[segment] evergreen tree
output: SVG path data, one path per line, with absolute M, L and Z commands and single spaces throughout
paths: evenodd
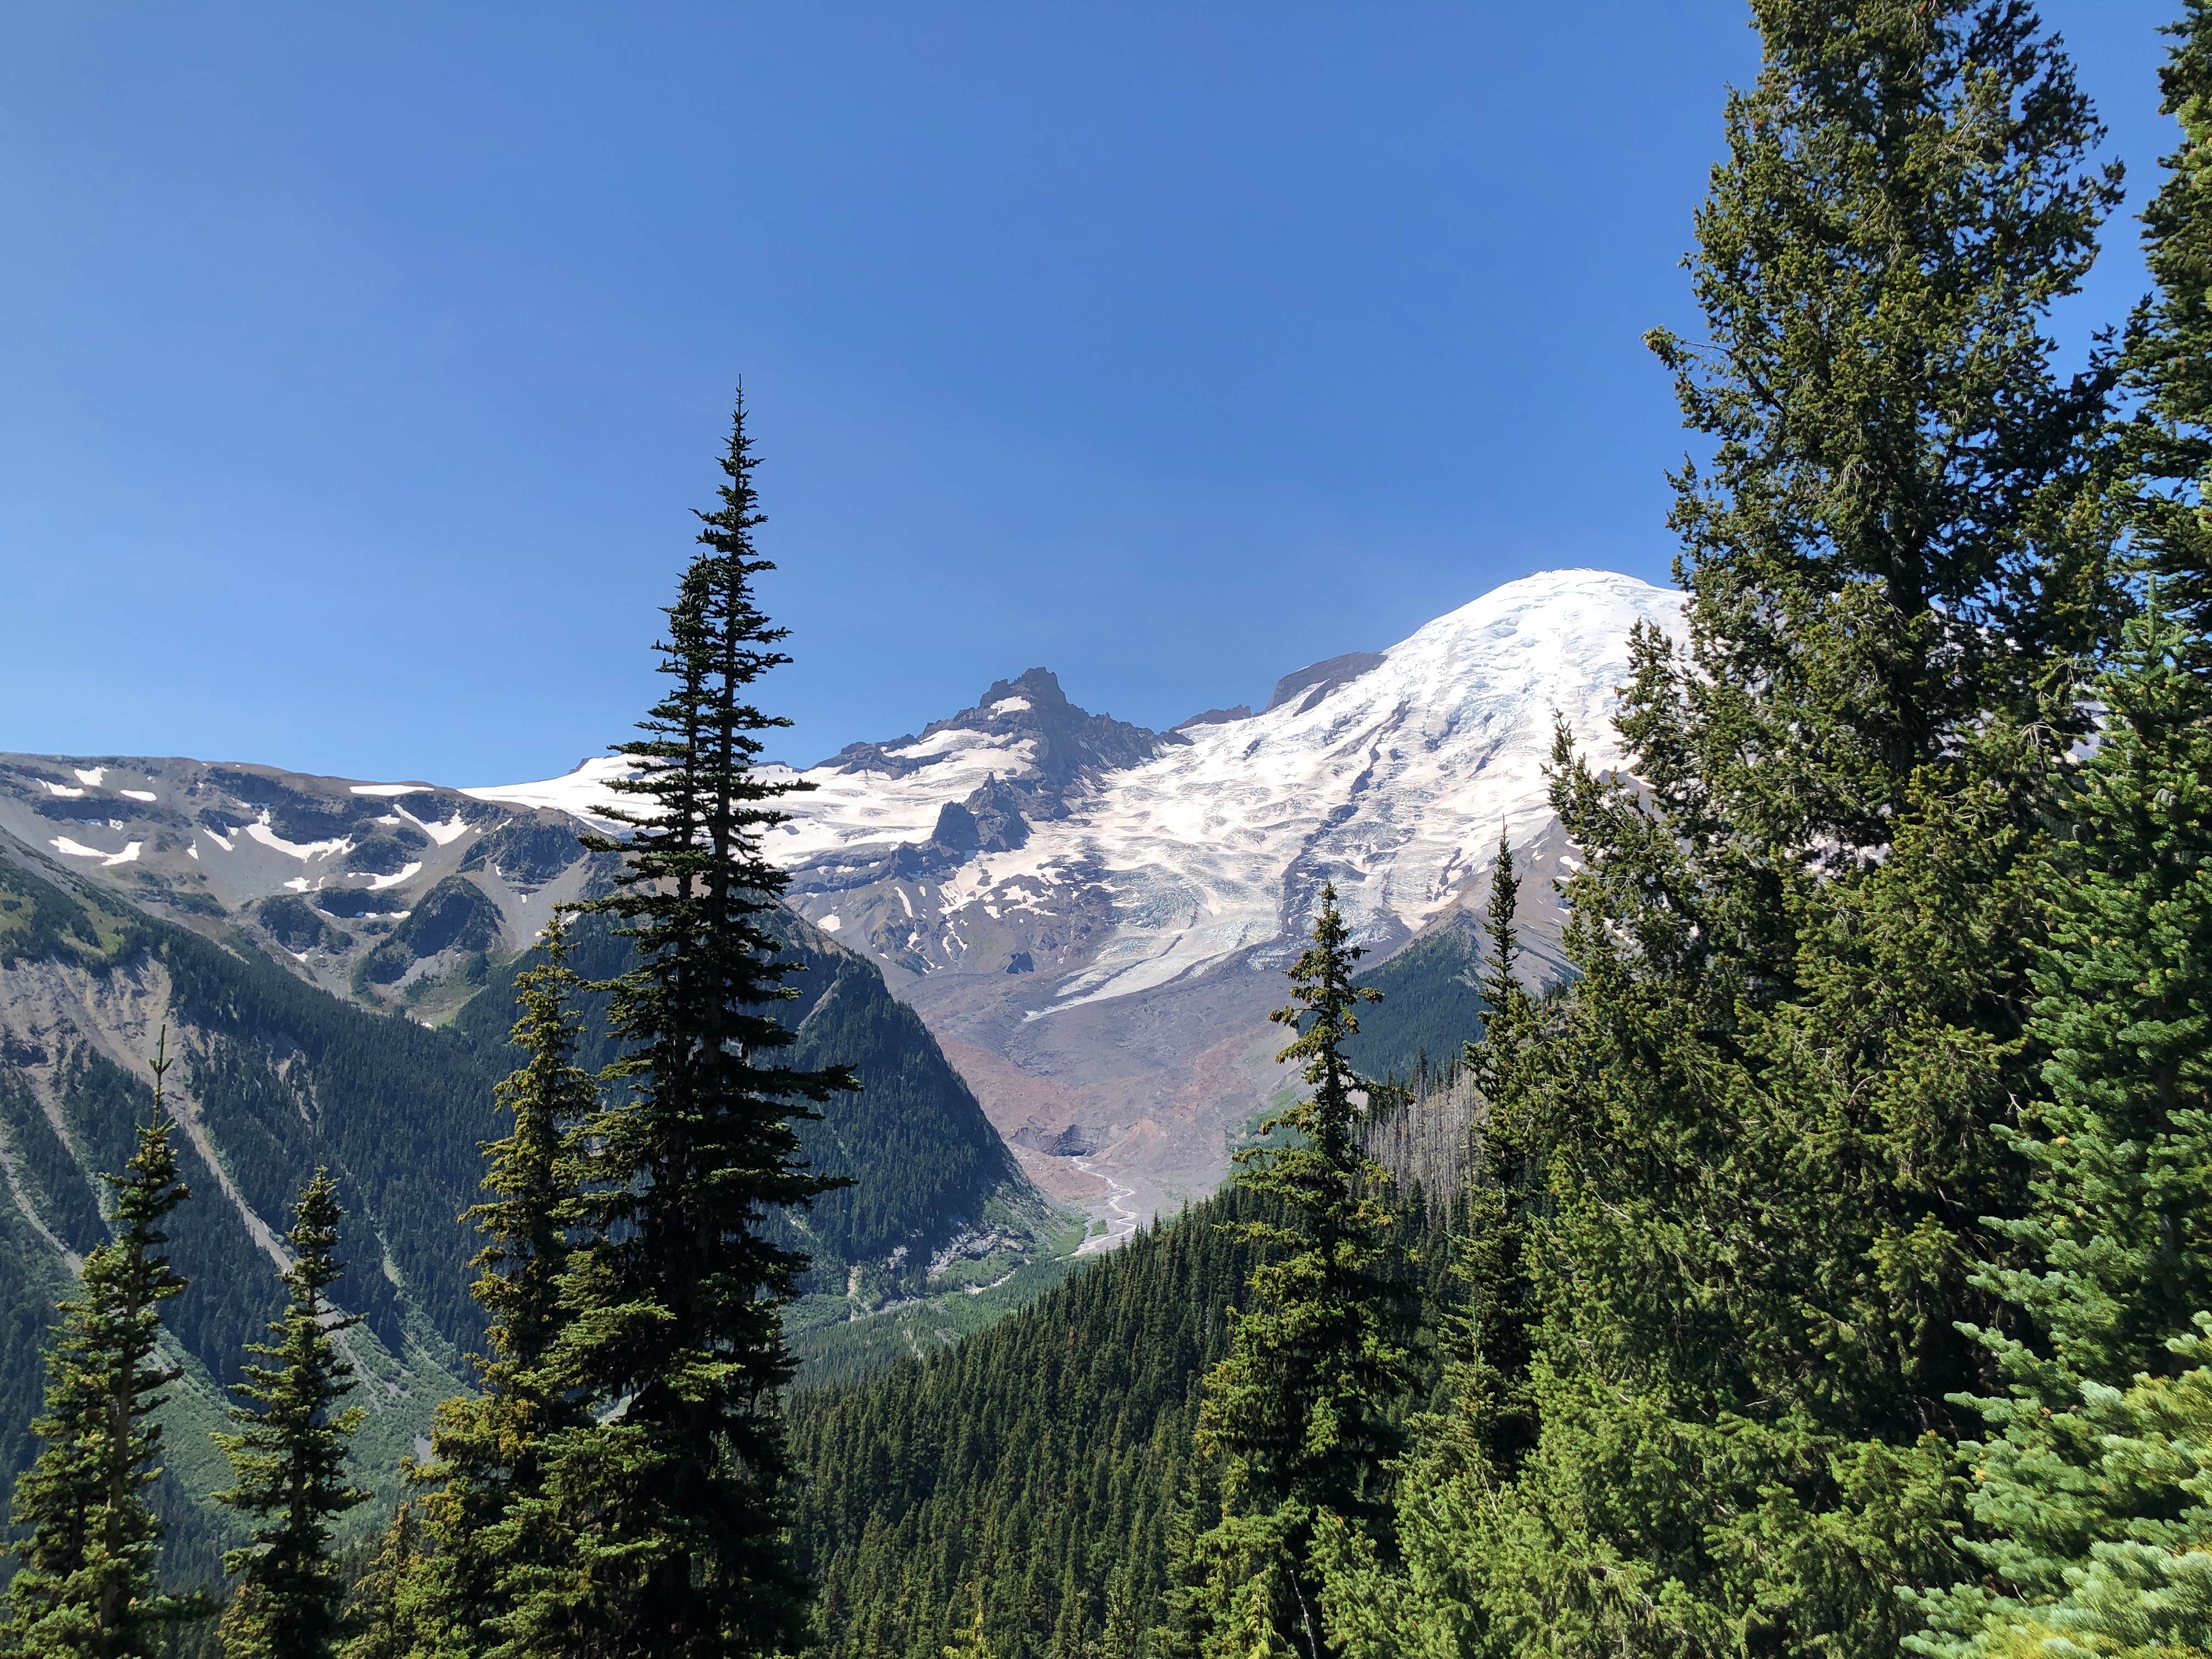
M 431 1653 L 451 1650 L 455 1637 L 466 1637 L 466 1626 L 456 1629 L 450 1607 L 440 1606 L 428 1590 L 423 1532 L 413 1504 L 404 1501 L 397 1506 L 378 1553 L 349 1594 L 344 1623 L 349 1637 L 342 1651 L 344 1659 L 422 1659 Z M 412 1468 L 403 1462 L 402 1474 L 412 1478 Z
M 1290 1141 L 1239 1152 L 1240 1184 L 1275 1212 L 1270 1218 L 1230 1224 L 1241 1237 L 1272 1253 L 1249 1274 L 1250 1307 L 1232 1315 L 1231 1353 L 1206 1376 L 1196 1439 L 1200 1455 L 1219 1463 L 1218 1521 L 1190 1540 L 1176 1611 L 1180 1645 L 1202 1655 L 1295 1654 L 1318 1659 L 1326 1650 L 1313 1546 L 1324 1518 L 1371 1529 L 1386 1523 L 1384 1467 L 1401 1444 L 1395 1412 L 1413 1378 L 1405 1346 L 1409 1283 L 1382 1194 L 1389 1177 L 1361 1148 L 1365 1091 L 1341 1053 L 1358 1029 L 1356 1005 L 1380 998 L 1352 981 L 1358 957 L 1331 885 L 1324 889 L 1310 945 L 1290 970 L 1294 1001 L 1270 1016 L 1297 1033 L 1277 1061 L 1299 1061 L 1311 1095 L 1263 1124 L 1263 1133 L 1289 1129 Z
M 2205 1057 L 2212 1030 L 2212 541 L 2201 516 L 2212 465 L 2212 375 L 2206 368 L 2208 274 L 2212 274 L 2212 9 L 2189 0 L 2162 77 L 2165 112 L 2179 118 L 2184 139 L 2144 219 L 2157 295 L 2136 317 L 2126 359 L 2143 406 L 2135 422 L 2133 527 L 2151 579 L 2148 615 L 2130 624 L 2128 648 L 2099 688 L 2106 726 L 2070 805 L 2074 836 L 2051 859 L 2049 945 L 2040 957 L 2033 1031 L 2051 1056 L 2015 1144 L 2030 1166 L 2034 1201 L 2026 1218 L 2000 1225 L 2031 1265 L 1990 1264 L 1985 1280 L 2026 1321 L 2024 1332 L 1968 1328 L 1996 1357 L 2006 1393 L 1969 1399 L 1995 1437 L 1966 1443 L 1982 1534 L 1967 1544 L 1984 1577 L 1916 1598 L 1932 1628 L 1909 1645 L 1945 1657 L 2029 1650 L 2048 1641 L 2100 1653 L 2161 1653 L 2212 1646 L 2212 1586 L 2201 1569 L 2212 1546 L 2212 1352 L 2200 1333 L 2212 1308 L 2212 1064 Z
M 161 1305 L 186 1287 L 163 1252 L 162 1221 L 191 1195 L 179 1176 L 164 1091 L 166 1032 L 155 1060 L 152 1118 L 137 1127 L 137 1151 L 120 1176 L 109 1176 L 115 1235 L 85 1258 L 76 1297 L 60 1306 L 61 1321 L 47 1352 L 45 1412 L 32 1425 L 46 1447 L 15 1482 L 12 1520 L 28 1535 L 9 1547 L 20 1564 L 9 1584 L 0 1650 L 23 1659 L 128 1659 L 160 1652 L 168 1626 L 201 1612 L 196 1602 L 158 1594 L 155 1577 L 161 1530 L 143 1495 L 161 1474 L 161 1427 L 152 1419 L 179 1372 L 160 1357 Z
M 2042 319 L 2087 270 L 2118 179 L 2084 165 L 2098 130 L 2060 50 L 2022 0 L 1755 0 L 1763 67 L 1728 106 L 1728 150 L 1698 216 L 1694 280 L 1708 341 L 1653 339 L 1712 459 L 1677 476 L 1687 647 L 1642 629 L 1619 719 L 1626 768 L 1601 776 L 1562 742 L 1553 799 L 1585 863 L 1566 883 L 1573 988 L 1545 1031 L 1527 1116 L 1550 1195 L 1528 1272 L 1546 1298 L 1533 1364 L 1538 1444 L 1468 1541 L 1462 1647 L 1558 1654 L 1893 1654 L 1911 1616 L 1893 1587 L 1952 1583 L 1963 1492 L 1950 1461 L 1954 1395 L 1982 1379 L 1986 1356 L 1956 1329 L 1986 1310 L 1972 1265 L 1993 1246 L 1980 1218 L 2021 1212 L 2023 1182 L 1994 1131 L 2032 1089 L 2033 1058 L 2022 1026 L 2036 915 L 2036 857 L 2060 757 L 2085 720 L 2064 665 L 2105 646 L 2120 606 L 2098 467 L 2114 367 L 2106 355 L 2072 380 L 2054 373 Z
M 980 1589 L 975 1595 L 974 1617 L 952 1641 L 945 1644 L 942 1650 L 943 1659 L 1001 1659 L 999 1651 L 986 1631 L 982 1597 Z
M 1530 1224 L 1542 1206 L 1542 1185 L 1525 1118 L 1540 1047 L 1539 1006 L 1519 980 L 1518 872 L 1502 831 L 1486 914 L 1489 943 L 1480 978 L 1486 1012 L 1482 1039 L 1466 1044 L 1462 1066 L 1483 1092 L 1485 1107 L 1470 1152 L 1465 1218 L 1453 1243 L 1450 1293 L 1439 1310 L 1437 1336 L 1443 1359 L 1437 1408 L 1413 1419 L 1415 1443 L 1395 1493 L 1395 1560 L 1368 1538 L 1341 1526 L 1325 1528 L 1321 1540 L 1329 1638 L 1350 1659 L 1410 1654 L 1440 1659 L 1475 1650 L 1486 1566 L 1503 1543 L 1492 1524 L 1504 1492 L 1534 1443 L 1536 1424 L 1530 1364 L 1530 1323 L 1538 1303 L 1527 1273 Z
M 226 1553 L 224 1567 L 241 1579 L 221 1620 L 227 1659 L 324 1659 L 338 1635 L 345 1587 L 329 1552 L 331 1520 L 367 1499 L 368 1492 L 346 1484 L 347 1443 L 366 1413 L 338 1405 L 357 1383 L 337 1338 L 362 1322 L 332 1309 L 325 1293 L 343 1271 L 334 1255 L 343 1212 L 328 1169 L 319 1169 L 301 1194 L 287 1239 L 293 1263 L 283 1274 L 289 1305 L 270 1328 L 270 1340 L 248 1350 L 273 1364 L 248 1365 L 238 1392 L 249 1403 L 232 1407 L 240 1431 L 215 1437 L 231 1460 L 236 1485 L 216 1495 L 218 1503 L 255 1519 L 249 1545 Z
M 2195 1638 L 2150 1637 L 2202 1647 L 2212 1634 L 2212 1579 L 2179 1556 L 2212 1559 L 2212 1389 L 2203 1369 L 2212 1352 L 2191 1323 L 2212 1324 L 2212 688 L 2186 671 L 2181 636 L 2154 614 L 2130 627 L 2131 652 L 2100 686 L 2108 722 L 2096 756 L 2083 768 L 2075 838 L 2054 854 L 2050 945 L 2040 957 L 2034 1030 L 2050 1053 L 2042 1074 L 2047 1091 L 2013 1141 L 2032 1166 L 2034 1201 L 2027 1217 L 2002 1227 L 2035 1265 L 1989 1269 L 1985 1280 L 2027 1319 L 2027 1334 L 1973 1329 L 2001 1363 L 2007 1394 L 1972 1400 L 1996 1437 L 1963 1448 L 1974 1464 L 1974 1511 L 1989 1532 L 1966 1547 L 1990 1578 L 1922 1598 L 1938 1636 L 1912 1644 L 1945 1657 L 2021 1651 L 2024 1632 L 2105 1632 L 2109 1618 L 2135 1604 L 2155 1627 L 2177 1589 L 2196 1584 Z
M 2182 146 L 2163 160 L 2166 176 L 2144 215 L 2146 259 L 2156 283 L 2155 294 L 2132 320 L 2126 356 L 2130 385 L 2142 402 L 2129 429 L 2135 495 L 2132 528 L 2191 669 L 2201 674 L 2212 671 L 2204 641 L 2212 638 L 2212 531 L 2203 514 L 2203 483 L 2212 473 L 2212 27 L 2205 0 L 2184 0 L 2184 17 L 2167 30 L 2177 40 L 2161 72 L 2163 109 L 2182 126 Z
M 1919 1599 L 1932 1629 L 1911 1644 L 1946 1659 L 2028 1650 L 2049 1639 L 2094 1652 L 2164 1652 L 2212 1645 L 2212 1583 L 2200 1569 L 2212 1547 L 2212 1351 L 2197 1331 L 2212 1317 L 2212 769 L 2211 540 L 2200 520 L 2212 465 L 2212 374 L 2208 374 L 2206 173 L 2212 145 L 2212 8 L 2190 3 L 2163 76 L 2166 108 L 2183 126 L 2183 142 L 2144 220 L 2159 296 L 2137 314 L 2127 355 L 2146 406 L 2139 418 L 2135 526 L 2151 574 L 2148 614 L 2130 624 L 2128 647 L 2098 688 L 2106 725 L 2069 805 L 2074 835 L 2051 860 L 2049 942 L 2039 960 L 2033 1032 L 2050 1057 L 2015 1144 L 2030 1169 L 2033 1202 L 2026 1218 L 2001 1226 L 2027 1265 L 1991 1261 L 1985 1280 L 2023 1320 L 2024 1330 L 1972 1328 L 1998 1360 L 2005 1393 L 1972 1399 L 1991 1437 L 1966 1443 L 1982 1534 L 1967 1544 L 1984 1577 Z
M 587 843 L 624 860 L 613 893 L 590 907 L 616 919 L 636 950 L 636 967 L 613 982 L 611 1021 L 626 1051 L 605 1075 L 629 1097 L 592 1118 L 584 1134 L 592 1153 L 582 1232 L 561 1279 L 564 1322 L 551 1359 L 553 1376 L 601 1414 L 548 1444 L 543 1515 L 568 1566 L 533 1585 L 510 1623 L 518 1651 L 587 1655 L 720 1656 L 786 1651 L 798 1638 L 806 1597 L 787 1542 L 788 1466 L 778 1395 L 792 1373 L 781 1320 L 807 1260 L 770 1237 L 769 1219 L 836 1185 L 807 1172 L 794 1127 L 837 1091 L 858 1086 L 843 1067 L 804 1071 L 777 1063 L 793 1036 L 773 1016 L 793 968 L 768 929 L 787 878 L 762 853 L 762 836 L 786 819 L 774 802 L 802 785 L 760 775 L 761 732 L 786 725 L 747 702 L 750 683 L 788 658 L 775 648 L 786 635 L 759 611 L 752 582 L 771 567 L 753 548 L 759 516 L 741 399 L 722 465 L 726 479 L 668 616 L 661 670 L 672 683 L 623 752 L 637 770 L 617 787 L 641 802 L 620 815 L 631 837 Z
M 478 1362 L 481 1393 L 440 1404 L 432 1437 L 433 1462 L 420 1472 L 425 1540 L 409 1595 L 424 1607 L 423 1621 L 439 1632 L 442 1651 L 471 1656 L 496 1644 L 518 1596 L 568 1571 L 566 1560 L 547 1556 L 549 1522 L 540 1500 L 540 1474 L 550 1437 L 590 1420 L 577 1395 L 547 1374 L 546 1359 L 562 1318 L 558 1296 L 579 1204 L 585 1152 L 574 1138 L 599 1105 L 592 1078 L 574 1062 L 583 1022 L 572 1006 L 579 981 L 569 967 L 567 915 L 556 909 L 533 962 L 516 980 L 520 1013 L 510 1037 L 526 1060 L 496 1091 L 513 1118 L 510 1133 L 486 1148 L 489 1165 L 482 1186 L 492 1196 L 467 1212 L 487 1242 L 472 1261 L 478 1273 L 471 1291 L 488 1315 L 488 1356 Z

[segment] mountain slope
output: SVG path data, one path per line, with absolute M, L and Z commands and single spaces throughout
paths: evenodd
M 859 1313 L 893 1296 L 924 1295 L 948 1274 L 995 1262 L 1005 1269 L 1035 1258 L 1054 1218 L 915 1011 L 891 997 L 878 968 L 789 916 L 777 927 L 787 956 L 803 965 L 787 983 L 798 994 L 776 1016 L 795 1033 L 790 1063 L 803 1068 L 840 1063 L 853 1067 L 863 1088 L 831 1102 L 822 1121 L 801 1126 L 802 1154 L 811 1166 L 854 1184 L 820 1196 L 788 1239 L 816 1259 L 805 1288 Z M 503 1044 L 514 1016 L 514 981 L 529 960 L 520 957 L 496 971 L 490 983 L 456 1016 L 455 1029 L 483 1048 Z M 629 945 L 594 915 L 574 927 L 573 965 L 586 980 L 605 981 L 630 963 Z M 586 993 L 579 1001 L 586 1025 L 579 1062 L 597 1070 L 617 1052 L 606 1027 L 605 995 Z M 826 1310 L 808 1308 L 808 1319 L 820 1319 Z
M 280 1301 L 276 1237 L 299 1188 L 318 1164 L 333 1169 L 348 1212 L 339 1251 L 349 1265 L 333 1296 L 367 1322 L 346 1338 L 372 1414 L 356 1445 L 362 1474 L 388 1497 L 437 1400 L 462 1389 L 481 1322 L 466 1290 L 474 1237 L 458 1219 L 479 1191 L 482 1144 L 499 1133 L 492 1087 L 509 1068 L 514 960 L 486 963 L 484 985 L 446 1029 L 368 1010 L 310 982 L 293 961 L 267 954 L 265 929 L 201 917 L 216 938 L 146 913 L 79 870 L 0 834 L 0 1481 L 10 1480 L 33 1451 L 26 1430 L 40 1389 L 39 1348 L 79 1257 L 104 1235 L 99 1176 L 128 1158 L 132 1124 L 149 1110 L 149 1063 L 165 1031 L 183 1171 L 195 1194 L 172 1224 L 176 1262 L 192 1284 L 167 1312 L 188 1375 L 172 1408 L 167 1512 L 177 1522 L 172 1565 L 205 1577 L 228 1528 L 204 1502 L 226 1473 L 207 1433 L 221 1425 L 222 1392 Z M 858 1183 L 789 1225 L 791 1240 L 817 1255 L 816 1287 L 796 1322 L 822 1324 L 859 1316 L 891 1299 L 1000 1277 L 1073 1240 L 1021 1173 L 917 1016 L 890 997 L 875 968 L 791 918 L 786 925 L 802 995 L 785 1008 L 802 1060 L 854 1063 L 864 1084 L 805 1133 L 808 1153 Z M 587 970 L 617 971 L 623 944 L 586 929 Z
M 1073 708 L 1042 670 L 994 684 L 975 706 L 913 737 L 851 746 L 803 775 L 814 791 L 787 799 L 793 820 L 769 836 L 769 852 L 793 872 L 793 902 L 812 923 L 880 963 L 894 991 L 919 1009 L 1033 1176 L 1054 1192 L 1150 1214 L 1211 1190 L 1224 1174 L 1229 1141 L 1279 1086 L 1264 1017 L 1322 884 L 1334 881 L 1361 942 L 1379 957 L 1415 939 L 1451 936 L 1417 960 L 1443 969 L 1432 998 L 1440 1012 L 1455 1005 L 1447 956 L 1480 948 L 1480 908 L 1502 831 L 1522 867 L 1532 966 L 1553 965 L 1550 884 L 1566 853 L 1549 810 L 1544 774 L 1556 720 L 1564 720 L 1600 765 L 1615 754 L 1608 717 L 1637 622 L 1680 628 L 1680 594 L 1608 572 L 1571 569 L 1512 582 L 1437 620 L 1383 653 L 1350 653 L 1285 676 L 1261 714 L 1218 712 L 1169 734 L 1146 732 Z M 611 758 L 558 780 L 467 792 L 475 799 L 589 815 L 605 810 Z M 1413 1042 L 1455 1041 L 1443 1012 Z

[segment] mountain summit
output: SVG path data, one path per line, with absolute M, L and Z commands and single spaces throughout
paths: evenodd
M 992 684 L 977 705 L 905 738 L 851 746 L 802 775 L 815 790 L 785 800 L 793 819 L 770 836 L 770 854 L 793 872 L 791 902 L 817 926 L 883 966 L 896 992 L 920 1008 L 1003 1131 L 1023 1146 L 1083 1146 L 1085 1167 L 1133 1187 L 1139 1211 L 1212 1186 L 1225 1165 L 1224 1133 L 1258 1110 L 1273 1081 L 1264 1013 L 1322 884 L 1334 881 L 1363 942 L 1377 956 L 1431 933 L 1471 934 L 1502 830 L 1528 868 L 1528 904 L 1541 905 L 1562 853 L 1543 775 L 1557 720 L 1601 763 L 1615 753 L 1609 716 L 1637 622 L 1680 629 L 1680 595 L 1613 572 L 1548 571 L 1510 583 L 1438 618 L 1387 650 L 1338 656 L 1285 677 L 1264 711 L 1224 711 L 1165 734 L 1083 711 L 1042 667 Z M 466 792 L 472 798 L 591 814 L 605 809 L 609 762 L 558 780 Z M 1546 930 L 1540 915 L 1530 930 L 1540 955 Z

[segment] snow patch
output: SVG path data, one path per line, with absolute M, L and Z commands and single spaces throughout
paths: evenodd
M 821 930 L 827 933 L 835 933 L 841 930 L 842 924 L 841 917 L 834 913 L 819 920 L 817 925 Z
M 615 821 L 606 817 L 608 810 L 619 805 L 633 811 L 648 804 L 634 798 L 624 798 L 608 787 L 611 781 L 635 777 L 639 769 L 626 757 L 609 755 L 588 759 L 573 773 L 556 778 L 516 784 L 465 788 L 459 793 L 479 799 L 562 811 L 605 826 L 615 827 Z
M 410 878 L 423 867 L 420 861 L 406 863 L 400 871 L 392 874 L 375 877 L 370 881 L 367 890 L 380 890 L 402 884 Z
M 357 796 L 380 797 L 392 797 L 422 792 L 429 786 L 401 783 L 403 784 L 371 784 L 349 786 L 349 793 Z
M 110 854 L 101 849 L 84 846 L 67 836 L 53 838 L 49 843 L 59 853 L 70 857 L 97 859 L 105 868 L 139 860 L 143 845 L 142 842 L 131 841 L 120 853 Z
M 311 843 L 293 843 L 279 836 L 269 826 L 270 814 L 264 810 L 258 822 L 245 827 L 245 834 L 261 844 L 303 861 L 327 858 L 336 853 L 349 850 L 352 844 L 349 839 L 343 837 Z
M 204 834 L 220 848 L 226 852 L 234 851 L 234 844 L 232 840 L 219 833 L 203 826 L 201 833 Z
M 471 826 L 457 813 L 452 819 L 441 823 L 433 823 L 418 818 L 402 807 L 397 809 L 401 815 L 415 824 L 441 847 L 448 845 L 467 832 Z
M 1011 696 L 999 701 L 990 705 L 987 712 L 992 714 L 1005 714 L 1030 710 L 1033 706 L 1026 697 Z
M 53 796 L 66 799 L 82 799 L 86 792 L 82 788 L 62 785 L 46 780 L 40 780 L 42 786 Z
M 104 778 L 106 770 L 105 767 L 96 767 L 92 769 L 72 769 L 76 776 L 85 785 L 96 787 L 100 786 Z
M 157 801 L 158 798 L 157 794 L 152 792 L 127 789 L 123 789 L 117 792 L 125 798 L 143 803 L 152 803 Z

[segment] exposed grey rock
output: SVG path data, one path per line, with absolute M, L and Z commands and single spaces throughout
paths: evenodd
M 1380 665 L 1385 659 L 1382 653 L 1357 652 L 1337 656 L 1310 665 L 1279 679 L 1263 712 L 1271 712 L 1303 696 L 1308 708 L 1331 690 Z

